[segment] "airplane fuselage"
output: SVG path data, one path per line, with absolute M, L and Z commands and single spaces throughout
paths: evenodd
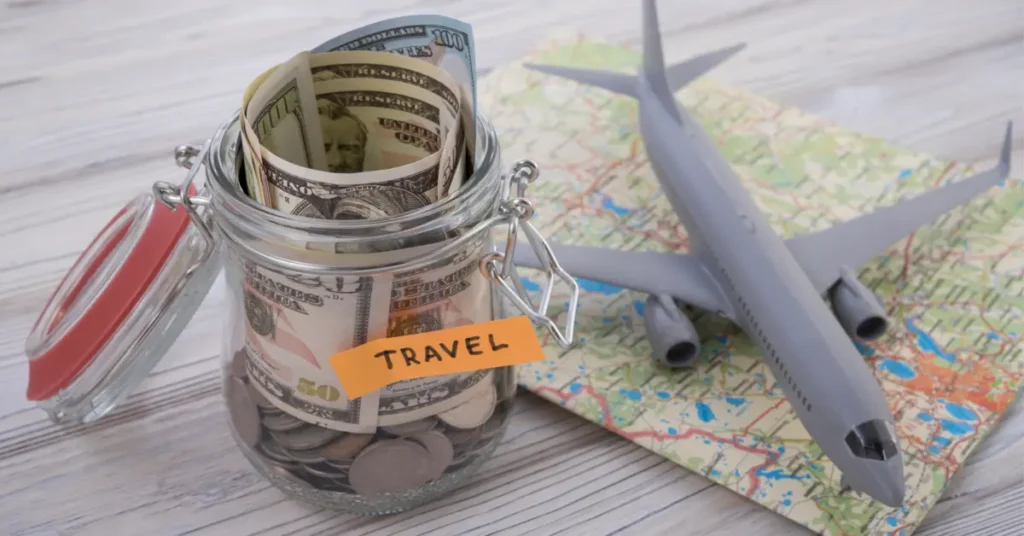
M 902 500 L 902 460 L 898 457 L 882 461 L 855 456 L 844 441 L 849 431 L 863 423 L 880 420 L 890 424 L 893 420 L 882 391 L 853 343 L 791 253 L 763 215 L 730 166 L 700 126 L 682 107 L 667 108 L 649 81 L 640 78 L 640 126 L 650 161 L 665 193 L 690 236 L 691 250 L 718 270 L 713 274 L 730 300 L 734 320 L 761 350 L 766 363 L 806 428 L 855 489 L 880 493 L 899 493 Z

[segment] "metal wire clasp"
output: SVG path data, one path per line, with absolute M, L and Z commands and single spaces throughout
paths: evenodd
M 567 347 L 572 344 L 579 290 L 576 280 L 559 265 L 548 243 L 529 220 L 534 215 L 534 206 L 525 197 L 527 186 L 538 178 L 539 170 L 536 164 L 529 160 L 520 160 L 512 166 L 503 185 L 502 202 L 499 208 L 499 216 L 509 221 L 505 251 L 491 253 L 481 259 L 480 266 L 485 275 L 500 285 L 503 292 L 517 307 L 533 321 L 546 327 L 560 346 Z M 520 230 L 524 232 L 542 267 L 547 281 L 539 304 L 535 308 L 514 264 L 514 255 Z M 570 286 L 571 292 L 566 313 L 564 332 L 560 331 L 554 320 L 546 314 L 554 287 L 556 276 Z M 516 186 L 515 197 L 511 196 L 512 186 Z
M 186 176 L 180 187 L 167 181 L 157 181 L 152 185 L 154 197 L 171 209 L 178 205 L 182 206 L 203 239 L 204 245 L 199 259 L 195 264 L 194 268 L 203 263 L 212 254 L 215 244 L 213 234 L 196 209 L 200 206 L 208 206 L 210 202 L 209 198 L 198 196 L 193 197 L 189 193 L 190 187 L 201 166 L 196 163 L 203 163 L 209 150 L 211 141 L 209 141 L 200 148 L 190 145 L 181 145 L 175 148 L 175 161 L 178 166 L 188 169 Z

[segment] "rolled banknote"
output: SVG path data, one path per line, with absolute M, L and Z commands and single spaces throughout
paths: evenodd
M 415 15 L 386 19 L 351 31 L 331 39 L 314 48 L 311 52 L 350 51 L 361 50 L 384 51 L 425 61 L 448 72 L 462 87 L 470 98 L 471 109 L 476 111 L 476 78 L 474 40 L 471 26 L 459 20 L 440 15 Z M 473 115 L 471 124 L 475 124 L 475 115 Z
M 335 219 L 372 219 L 400 214 L 434 203 L 442 192 L 447 195 L 456 189 L 462 180 L 454 175 L 466 172 L 462 92 L 449 74 L 428 64 L 392 54 L 377 52 L 355 52 L 314 55 L 300 53 L 267 76 L 259 89 L 247 91 L 252 96 L 244 105 L 243 155 L 252 162 L 246 168 L 259 168 L 257 190 L 267 197 L 261 203 L 285 212 L 308 217 Z

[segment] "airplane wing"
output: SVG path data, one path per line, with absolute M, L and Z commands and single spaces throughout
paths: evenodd
M 719 312 L 731 319 L 735 319 L 732 306 L 720 289 L 718 282 L 698 257 L 684 254 L 614 250 L 596 247 L 577 246 L 551 243 L 550 247 L 560 265 L 573 277 L 588 280 L 656 295 L 669 295 L 681 301 L 711 312 Z M 529 244 L 518 243 L 514 255 L 516 265 L 534 268 L 541 268 L 536 255 Z
M 881 254 L 893 244 L 910 235 L 919 228 L 932 222 L 948 211 L 967 202 L 1004 180 L 1009 173 L 1012 132 L 1012 124 L 1008 124 L 999 163 L 996 167 L 938 189 L 835 225 L 831 228 L 790 238 L 785 242 L 818 291 L 823 293 L 839 279 L 841 267 L 845 266 L 854 269 Z

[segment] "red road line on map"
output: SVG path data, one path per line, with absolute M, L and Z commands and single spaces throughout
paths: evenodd
M 904 247 L 903 258 L 903 267 L 901 271 L 900 278 L 903 282 L 906 282 L 908 278 L 908 273 L 910 261 L 910 249 L 915 235 L 912 233 L 908 238 L 906 243 Z
M 767 410 L 759 415 L 744 429 L 744 433 L 749 434 L 752 427 L 761 419 L 779 407 L 779 406 L 786 401 L 786 398 L 781 398 Z

